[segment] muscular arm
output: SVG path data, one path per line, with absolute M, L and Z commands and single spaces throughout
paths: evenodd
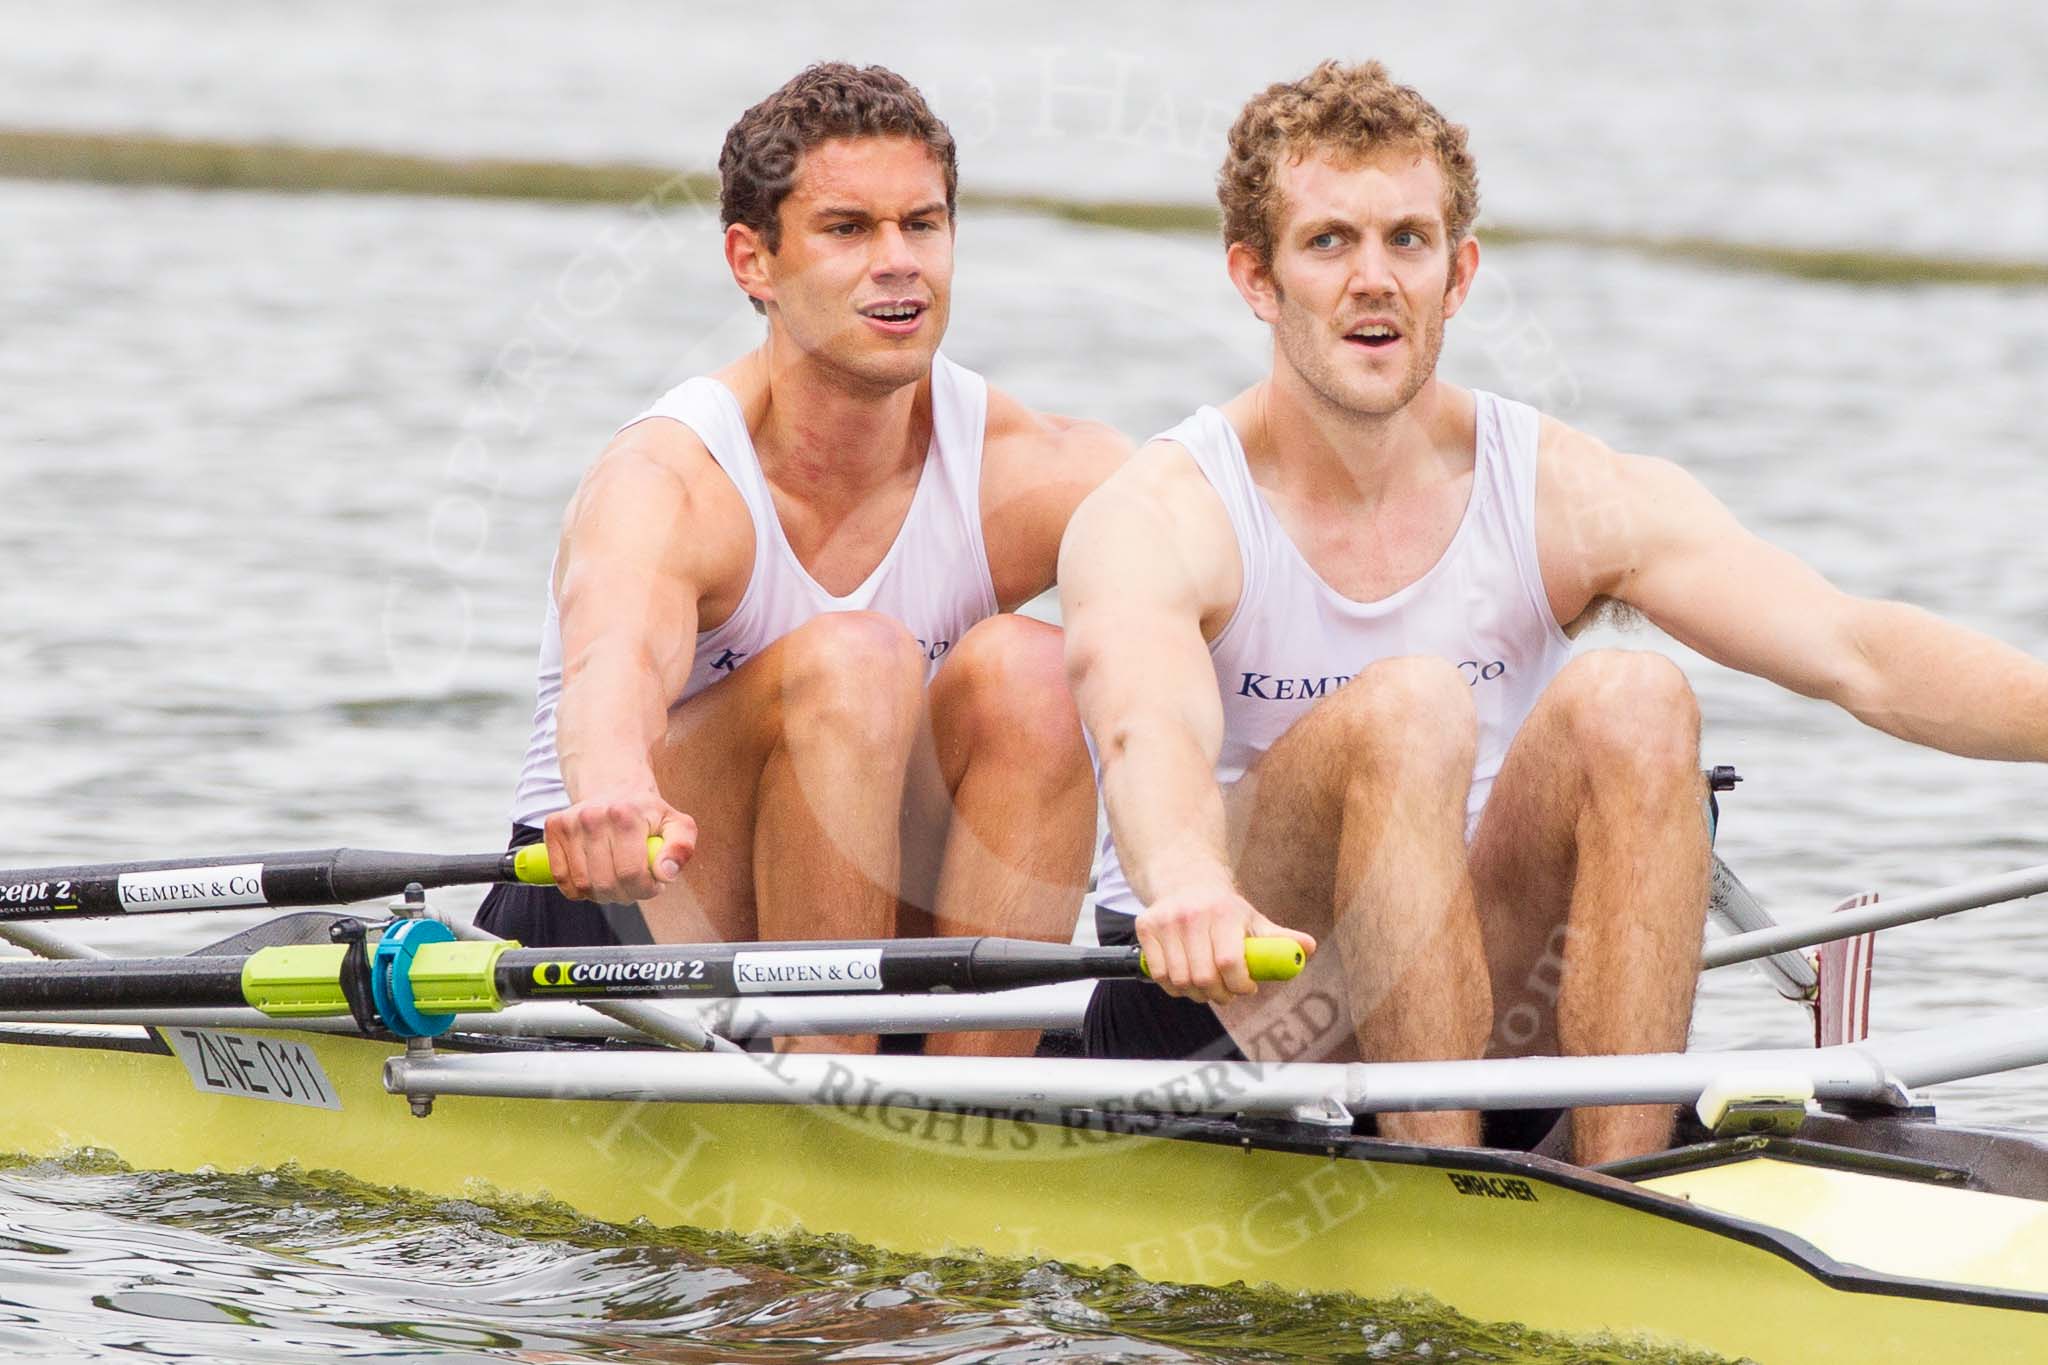
M 1000 607 L 1011 611 L 1052 586 L 1062 537 L 1078 506 L 1131 456 L 1130 440 L 1105 424 L 1031 411 L 1003 393 L 991 389 L 983 466 L 981 508 L 992 577 Z
M 557 559 L 555 588 L 563 649 L 563 685 L 557 713 L 557 752 L 572 805 L 548 820 L 548 845 L 565 893 L 598 899 L 643 899 L 676 874 L 695 846 L 695 825 L 660 796 L 652 770 L 652 753 L 665 732 L 668 707 L 684 686 L 692 664 L 703 585 L 715 575 L 726 547 L 705 507 L 705 476 L 717 477 L 699 441 L 673 422 L 647 422 L 622 432 L 586 476 L 569 506 Z M 650 875 L 644 841 L 657 833 L 665 840 L 659 867 Z
M 1749 533 L 1693 476 L 1668 461 L 1614 452 L 1580 434 L 1555 426 L 1546 435 L 1539 491 L 1539 532 L 1546 584 L 1562 620 L 1602 595 L 1634 606 L 1677 639 L 1722 664 L 1770 679 L 1801 694 L 1835 702 L 1866 723 L 1903 739 L 1974 757 L 2048 761 L 2048 666 L 1984 635 L 1904 604 L 1858 598 L 1842 592 L 1797 558 Z
M 1238 550 L 1220 503 L 1180 447 L 1162 444 L 1147 448 L 1085 501 L 1069 523 L 1059 563 L 1069 676 L 1082 719 L 1097 742 L 1107 812 L 1125 869 L 1146 908 L 1137 930 L 1157 978 L 1172 991 L 1219 1002 L 1254 989 L 1242 963 L 1246 934 L 1290 933 L 1267 921 L 1235 892 L 1226 844 L 1224 806 L 1213 772 L 1223 738 L 1222 708 L 1204 638 L 1204 620 L 1221 624 L 1238 592 Z M 1313 952 L 1313 939 L 1290 934 Z

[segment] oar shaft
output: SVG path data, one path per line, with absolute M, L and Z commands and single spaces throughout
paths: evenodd
M 21 961 L 0 963 L 0 1000 L 9 1010 L 92 1009 L 167 1009 L 242 1006 L 242 958 L 197 956 L 142 959 L 81 959 L 57 962 Z
M 239 908 L 284 908 L 335 905 L 400 894 L 409 883 L 428 888 L 515 880 L 515 854 L 436 855 L 335 848 L 0 871 L 0 921 Z
M 873 942 L 746 943 L 576 949 L 519 949 L 500 942 L 426 941 L 399 948 L 399 961 L 389 969 L 411 1008 L 427 1016 L 494 1011 L 520 1000 L 715 999 L 817 994 L 982 992 L 1076 980 L 1143 976 L 1142 958 L 1135 947 L 1099 948 L 992 938 L 954 938 Z M 342 944 L 271 947 L 246 956 L 0 963 L 0 1007 L 9 1010 L 191 1008 L 251 1005 L 275 1017 L 330 1017 L 351 1012 L 342 982 L 349 969 Z M 1301 951 L 1289 940 L 1247 939 L 1247 965 L 1259 980 L 1287 979 L 1300 970 Z M 396 943 L 388 933 L 376 957 Z
M 287 908 L 338 905 L 401 894 L 412 883 L 425 888 L 509 882 L 546 885 L 554 882 L 545 845 L 535 844 L 500 853 L 444 855 L 338 848 L 81 865 L 0 871 L 0 921 L 240 908 Z M 663 840 L 648 839 L 649 860 L 657 856 Z
M 515 949 L 504 952 L 495 966 L 495 985 L 502 1000 L 673 998 L 708 999 L 801 994 L 979 992 L 1076 980 L 1142 976 L 1139 950 L 1132 947 L 1094 948 L 995 938 L 904 939 L 888 943 L 831 941 L 717 944 L 593 949 Z

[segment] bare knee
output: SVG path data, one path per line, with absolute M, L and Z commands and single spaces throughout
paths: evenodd
M 907 753 L 922 705 L 926 663 L 924 651 L 901 623 L 873 612 L 845 612 L 819 615 L 776 643 L 780 656 L 780 726 L 785 742 L 823 741 L 892 754 Z
M 1332 719 L 1341 724 L 1348 751 L 1371 766 L 1410 777 L 1439 774 L 1468 779 L 1473 766 L 1477 740 L 1477 718 L 1470 687 L 1455 665 L 1437 657 L 1409 656 L 1376 661 L 1356 675 L 1332 701 Z
M 1680 668 L 1663 656 L 1647 652 L 1608 650 L 1591 652 L 1574 660 L 1554 681 L 1572 754 L 1590 774 L 1625 783 L 1694 786 L 1698 784 L 1700 717 L 1697 701 Z
M 968 759 L 999 756 L 1006 766 L 1070 774 L 1086 765 L 1086 749 L 1078 716 L 1066 681 L 1061 630 L 1044 622 L 1009 614 L 984 619 L 969 630 L 948 655 L 932 688 L 933 725 L 942 764 L 955 782 Z

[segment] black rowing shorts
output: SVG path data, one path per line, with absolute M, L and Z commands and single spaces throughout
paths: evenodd
M 1123 979 L 1099 981 L 1092 995 L 1083 1023 L 1084 1054 L 1091 1058 L 1161 1060 L 1245 1060 L 1212 1007 L 1203 1002 L 1171 996 L 1147 980 Z M 1105 946 L 1133 945 L 1136 941 L 1134 917 L 1097 906 L 1095 913 L 1098 939 Z
M 1245 1060 L 1212 1007 L 1202 1002 L 1170 996 L 1147 980 L 1125 979 L 1098 982 L 1082 1025 L 1085 1055 L 1091 1058 L 1161 1060 Z M 1527 1151 L 1542 1143 L 1565 1116 L 1561 1109 L 1482 1111 L 1482 1141 L 1485 1146 Z M 1107 946 L 1136 943 L 1134 917 L 1097 907 L 1096 916 L 1098 939 Z M 1377 1130 L 1370 1116 L 1360 1116 L 1356 1131 L 1366 1135 Z M 1552 1144 L 1568 1143 L 1568 1130 Z
M 603 904 L 568 898 L 553 886 L 502 884 L 490 888 L 474 919 L 479 928 L 529 947 L 577 947 L 649 944 L 653 941 L 638 907 L 632 904 Z M 515 823 L 508 847 L 515 849 L 544 841 L 544 831 Z

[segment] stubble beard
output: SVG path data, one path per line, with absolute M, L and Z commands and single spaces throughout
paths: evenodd
M 1284 293 L 1278 296 L 1282 313 L 1274 332 L 1281 354 L 1322 403 L 1344 417 L 1371 420 L 1388 418 L 1404 410 L 1434 374 L 1444 338 L 1444 319 L 1441 309 L 1420 319 L 1420 331 L 1407 333 L 1410 361 L 1391 397 L 1383 396 L 1376 384 L 1363 383 L 1339 364 L 1329 347 L 1330 330 L 1321 320 L 1288 307 Z

